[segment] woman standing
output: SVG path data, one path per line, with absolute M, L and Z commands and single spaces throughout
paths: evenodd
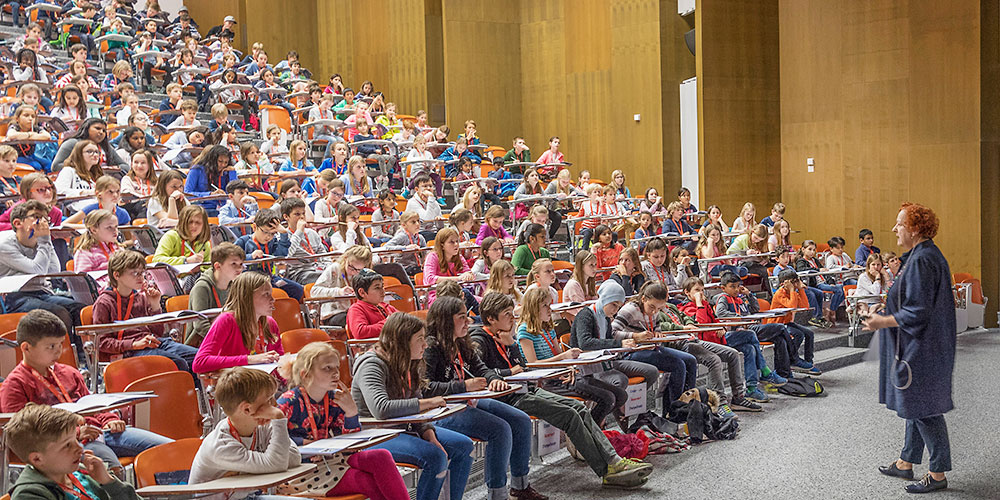
M 903 203 L 893 228 L 899 246 L 907 251 L 899 259 L 904 263 L 888 295 L 885 313 L 871 316 L 864 322 L 867 330 L 879 330 L 881 350 L 879 400 L 906 421 L 904 445 L 899 459 L 890 465 L 878 468 L 882 474 L 913 480 L 913 464 L 921 463 L 924 447 L 928 449 L 930 457 L 929 472 L 919 481 L 905 486 L 907 493 L 922 493 L 947 488 L 946 472 L 951 470 L 951 453 L 944 413 L 952 409 L 952 377 L 956 346 L 955 309 L 948 263 L 932 239 L 936 235 L 939 225 L 938 216 L 930 209 L 919 204 Z

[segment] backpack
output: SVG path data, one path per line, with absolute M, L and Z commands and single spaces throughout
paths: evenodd
M 785 385 L 778 387 L 778 391 L 783 394 L 800 397 L 812 397 L 825 396 L 825 390 L 818 380 L 811 377 L 797 378 L 789 379 Z

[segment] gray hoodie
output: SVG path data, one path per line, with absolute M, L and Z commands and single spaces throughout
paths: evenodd
M 55 252 L 52 241 L 51 236 L 39 236 L 36 240 L 36 246 L 33 248 L 22 245 L 17 239 L 15 230 L 0 232 L 0 277 L 30 274 L 44 274 L 57 273 L 61 271 L 61 265 L 58 257 Z M 52 293 L 45 280 L 35 279 L 25 284 L 19 291 L 24 292 L 44 291 Z
M 357 358 L 353 367 L 352 396 L 358 406 L 360 416 L 381 419 L 390 419 L 419 413 L 419 399 L 422 394 L 419 388 L 408 399 L 394 399 L 388 395 L 386 382 L 390 374 L 390 369 L 387 363 L 373 351 L 368 351 Z M 422 435 L 427 429 L 433 429 L 433 425 L 429 423 L 412 425 L 410 430 Z

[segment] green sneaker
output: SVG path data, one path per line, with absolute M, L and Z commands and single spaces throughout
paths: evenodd
M 647 478 L 652 471 L 653 467 L 651 464 L 628 458 L 624 458 L 617 463 L 608 466 L 608 470 L 604 478 L 604 484 L 612 483 L 617 486 L 628 485 L 638 485 L 638 480 Z

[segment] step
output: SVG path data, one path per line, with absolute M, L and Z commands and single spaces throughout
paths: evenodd
M 847 366 L 859 363 L 863 360 L 865 354 L 868 350 L 867 348 L 849 347 L 835 347 L 816 352 L 814 358 L 814 365 L 824 372 L 830 371 Z

